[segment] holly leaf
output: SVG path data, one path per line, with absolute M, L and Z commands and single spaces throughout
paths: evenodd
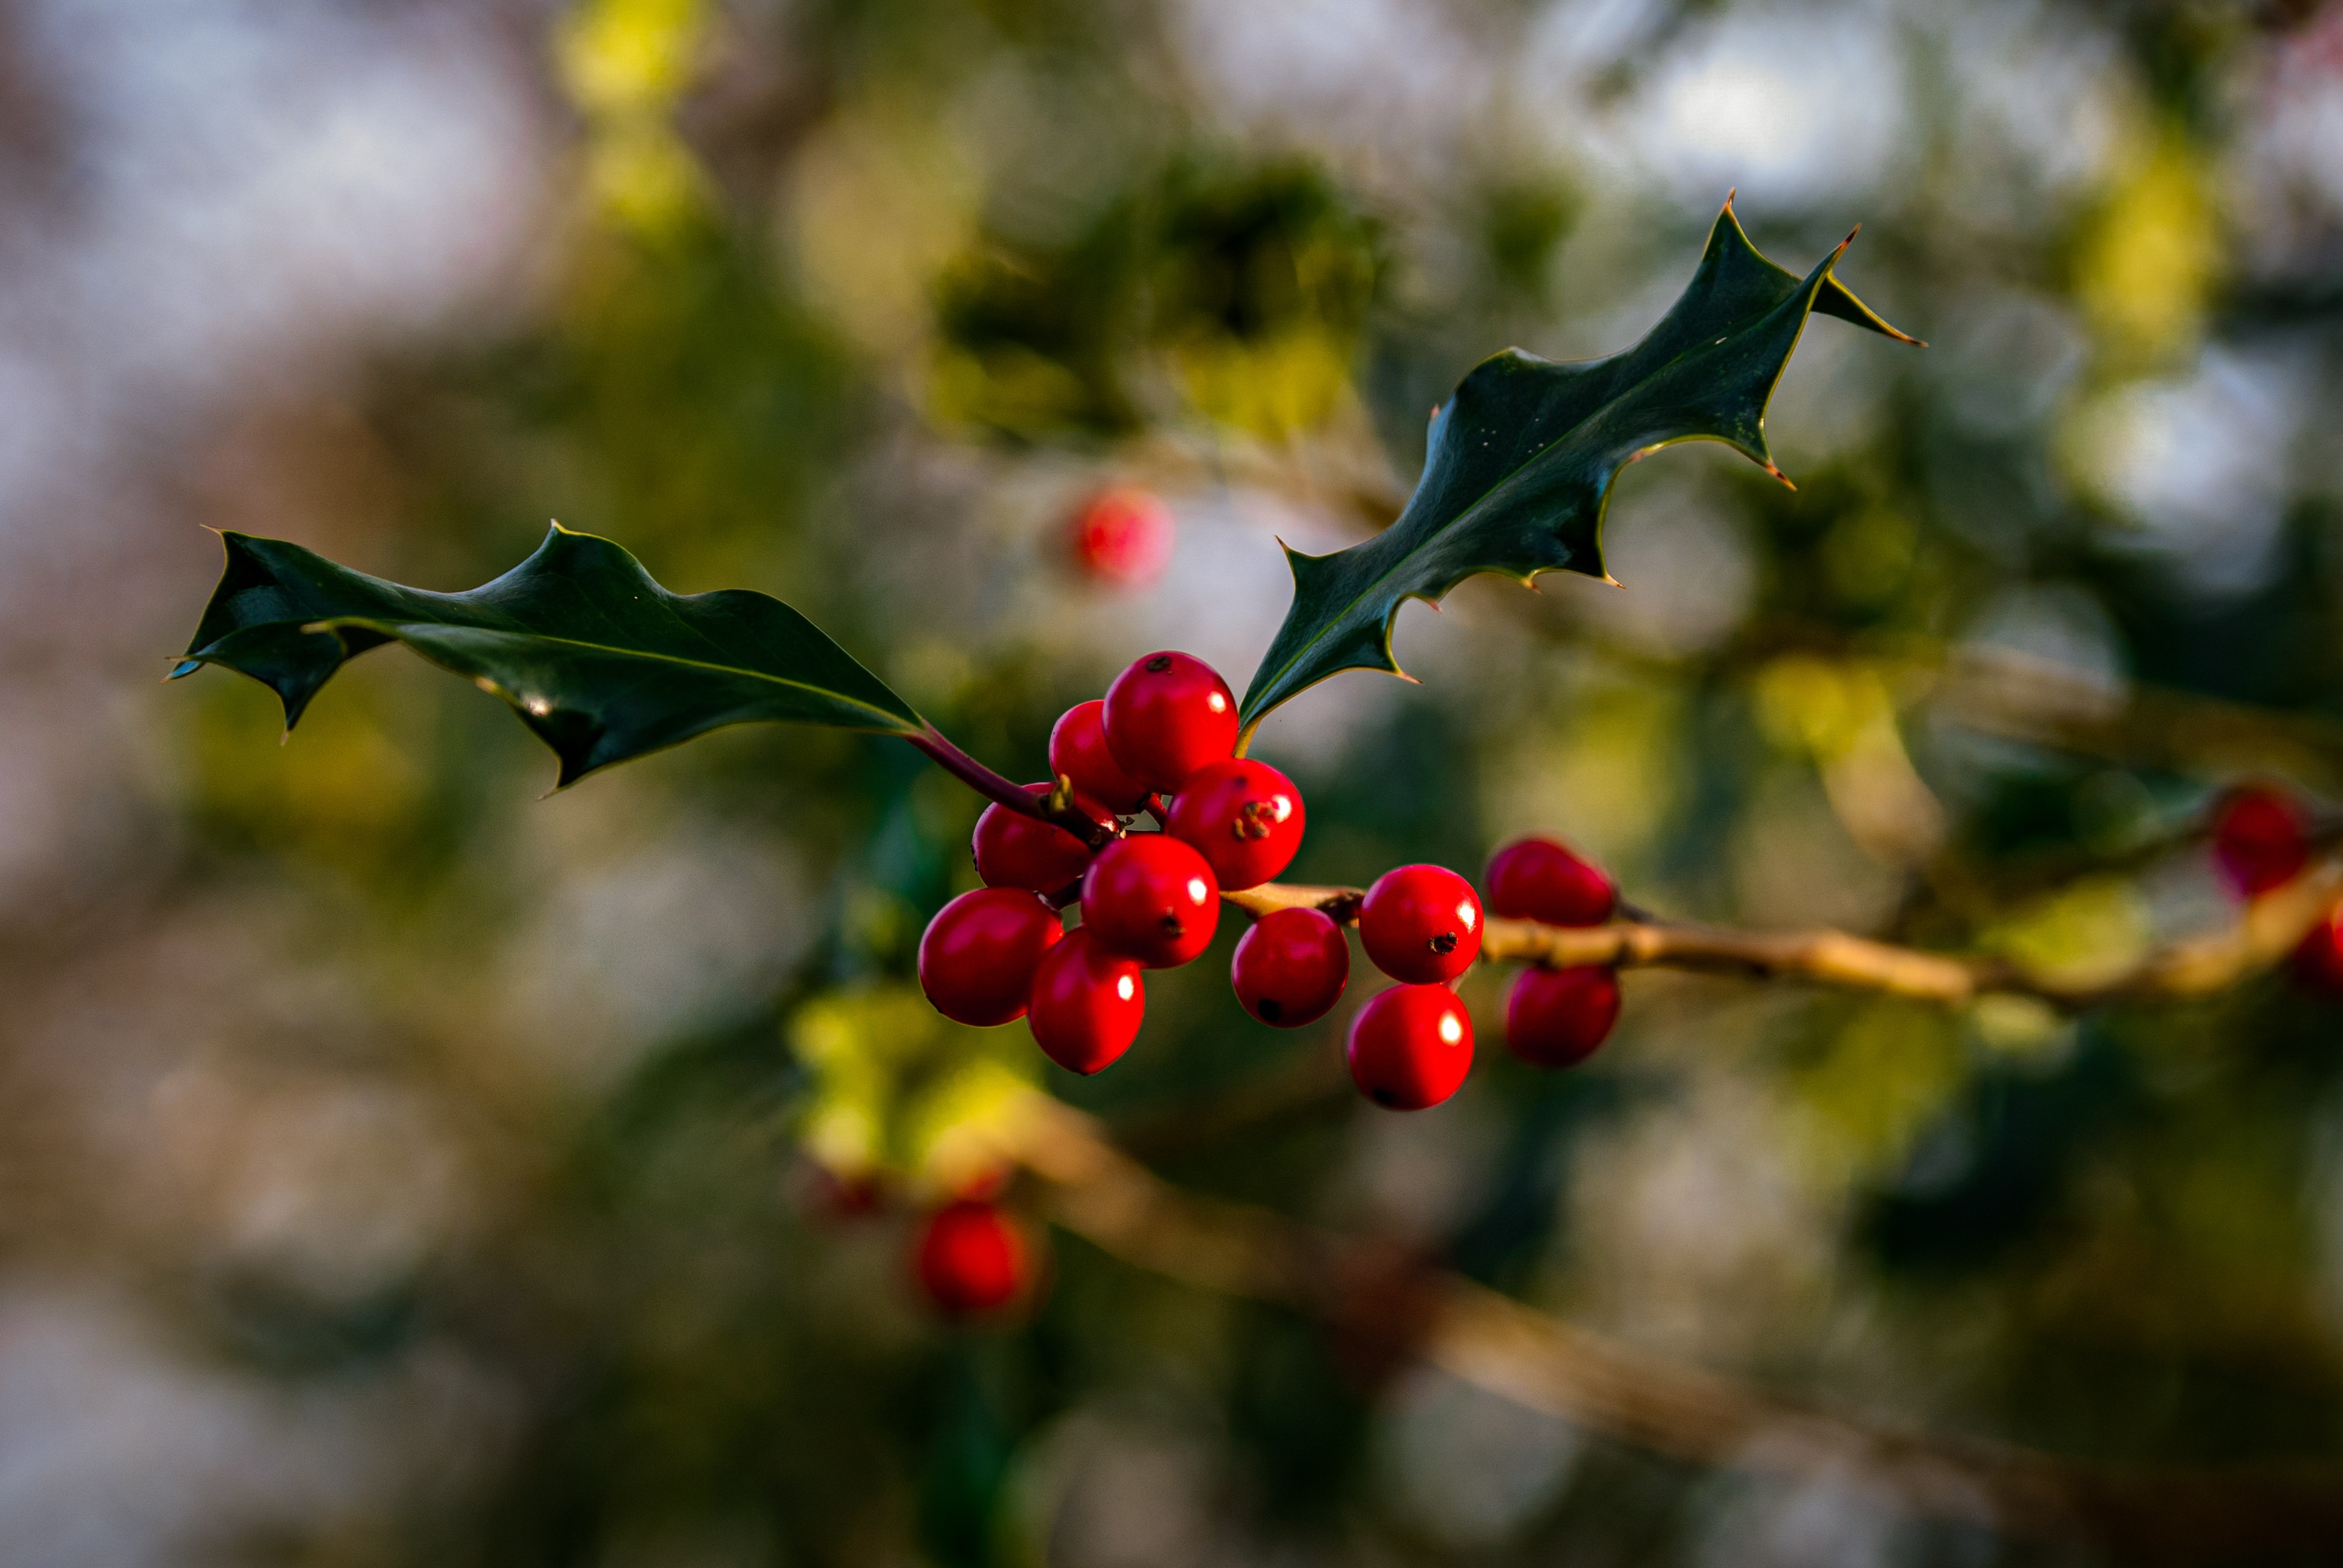
M 754 720 L 792 721 L 915 737 L 928 732 L 920 716 L 825 634 L 790 607 L 759 592 L 735 589 L 680 597 L 664 588 L 618 544 L 555 527 L 524 563 L 483 587 L 450 595 L 416 589 L 356 572 L 293 544 L 226 532 L 226 568 L 172 678 L 216 663 L 267 684 L 282 700 L 288 732 L 318 690 L 350 657 L 395 640 L 500 697 L 560 757 L 560 784 L 728 724 Z
M 1558 364 L 1510 349 L 1478 365 L 1433 417 L 1423 475 L 1398 520 L 1373 540 L 1320 558 L 1286 549 L 1295 585 L 1291 609 L 1247 689 L 1240 715 L 1248 730 L 1273 708 L 1330 675 L 1358 667 L 1404 676 L 1392 655 L 1392 624 L 1407 598 L 1435 602 L 1467 576 L 1496 572 L 1529 584 L 1539 572 L 1563 568 L 1609 580 L 1601 554 L 1601 527 L 1614 477 L 1621 467 L 1674 442 L 1722 440 L 1785 480 L 1765 447 L 1765 409 L 1810 313 L 1829 315 L 1908 343 L 1917 343 L 1875 315 L 1831 275 L 1853 235 L 1803 279 L 1767 261 L 1747 239 L 1727 198 L 1689 286 L 1642 343 L 1608 359 Z

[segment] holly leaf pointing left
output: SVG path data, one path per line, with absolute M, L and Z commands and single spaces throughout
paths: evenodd
M 927 731 L 920 715 L 824 633 L 786 603 L 739 588 L 682 597 L 666 590 L 619 545 L 555 526 L 528 560 L 485 586 L 451 595 L 411 588 L 346 568 L 293 544 L 226 532 L 226 568 L 173 679 L 212 663 L 241 671 L 277 691 L 290 730 L 312 698 L 350 657 L 396 640 L 502 699 L 560 757 L 560 784 L 728 724 L 756 720 L 790 721 L 913 737 Z

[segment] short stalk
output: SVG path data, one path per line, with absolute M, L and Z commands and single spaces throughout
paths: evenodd
M 1057 826 L 1096 849 L 1112 838 L 1112 829 L 1075 809 L 1052 809 L 1047 796 L 1038 797 L 1029 789 L 997 773 L 966 753 L 932 727 L 924 727 L 920 732 L 903 737 L 944 769 L 984 797 L 1013 811 Z

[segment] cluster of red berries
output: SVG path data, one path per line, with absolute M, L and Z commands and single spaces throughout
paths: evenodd
M 2309 813 L 2292 795 L 2266 785 L 2245 785 L 2227 792 L 2215 810 L 2212 826 L 2212 855 L 2222 879 L 2239 897 L 2254 899 L 2293 881 L 2307 868 L 2312 856 L 2314 826 Z M 2343 906 L 2338 906 L 2313 926 L 2293 956 L 2296 974 L 2305 984 L 2329 994 L 2343 994 Z
M 1354 1019 L 1346 1046 L 1353 1080 L 1374 1102 L 1394 1110 L 1420 1109 L 1441 1103 L 1462 1086 L 1473 1059 L 1471 1018 L 1448 987 L 1480 952 L 1483 904 L 1465 879 L 1442 867 L 1415 864 L 1389 871 L 1368 890 L 1360 910 L 1361 940 L 1378 967 L 1402 983 L 1372 998 Z M 1505 1034 L 1509 1050 L 1534 1066 L 1565 1069 L 1585 1060 L 1607 1039 L 1620 1010 L 1616 972 L 1605 966 L 1526 969 L 1513 983 L 1506 1006 Z M 1534 837 L 1510 843 L 1493 857 L 1484 878 L 1490 913 L 1562 927 L 1607 922 L 1616 907 L 1616 889 L 1604 873 L 1556 841 Z
M 972 848 L 983 888 L 952 900 L 930 923 L 918 955 L 920 983 L 938 1010 L 965 1024 L 993 1027 L 1022 1016 L 1051 1059 L 1076 1072 L 1095 1073 L 1121 1056 L 1136 1037 L 1144 1010 L 1143 970 L 1178 967 L 1198 958 L 1216 933 L 1222 891 L 1252 888 L 1280 874 L 1299 849 L 1305 821 L 1302 795 L 1277 769 L 1232 755 L 1239 730 L 1236 701 L 1223 679 L 1201 659 L 1168 650 L 1141 657 L 1115 678 L 1105 698 L 1071 708 L 1054 726 L 1048 749 L 1052 773 L 1071 783 L 1075 806 L 1113 835 L 1098 849 L 1060 827 L 994 804 L 979 819 Z M 1332 922 L 1318 915 L 1331 941 L 1309 951 L 1290 942 L 1257 947 L 1258 929 L 1238 949 L 1239 995 L 1247 996 L 1246 974 L 1268 989 L 1246 1002 L 1259 1016 L 1292 1025 L 1309 1021 L 1332 1007 L 1347 969 L 1347 950 Z M 1143 811 L 1158 819 L 1161 833 L 1129 833 L 1124 823 Z M 1079 900 L 1082 924 L 1065 932 L 1056 908 Z

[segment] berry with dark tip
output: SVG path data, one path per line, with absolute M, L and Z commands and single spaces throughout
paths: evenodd
M 1142 586 L 1159 576 L 1171 558 L 1176 532 L 1174 519 L 1168 507 L 1152 492 L 1133 487 L 1115 487 L 1099 493 L 1076 513 L 1071 523 L 1069 543 L 1074 562 L 1086 575 L 1112 586 L 1127 588 Z
M 1172 802 L 1165 830 L 1196 849 L 1212 867 L 1222 890 L 1244 890 L 1272 879 L 1285 869 L 1300 848 L 1304 828 L 1304 808 L 1300 793 L 1282 772 L 1256 760 L 1232 759 L 1208 764 L 1187 779 Z
M 1346 1060 L 1355 1084 L 1369 1099 L 1388 1110 L 1413 1111 L 1437 1105 L 1453 1094 L 1468 1075 L 1473 1051 L 1471 1018 L 1454 994 L 1441 984 L 1402 984 L 1385 990 L 1370 1000 L 1353 1020 L 1347 1039 Z
M 1068 709 L 1054 725 L 1049 742 L 1049 759 L 1052 775 L 1068 777 L 1077 793 L 1121 816 L 1139 811 L 1152 792 L 1149 786 L 1121 767 L 1107 746 L 1102 721 L 1104 701 L 1093 699 Z
M 1219 917 L 1219 889 L 1209 864 L 1190 846 L 1165 834 L 1140 834 L 1110 843 L 1093 860 L 1083 880 L 1081 898 L 1082 921 L 1102 949 L 1132 959 L 1146 968 L 1172 968 L 1192 961 L 1210 944 Z
M 1442 983 L 1463 972 L 1478 954 L 1482 940 L 1482 908 L 1471 884 L 1453 871 L 1434 865 L 1418 864 L 1396 868 L 1379 878 L 1368 891 L 1361 907 L 1360 928 L 1363 942 L 1375 965 L 1393 979 L 1413 984 Z
M 1008 1023 L 1025 1013 L 1033 977 L 1044 955 L 1062 937 L 1062 921 L 1032 891 L 1011 888 L 986 888 L 965 893 L 950 901 L 930 921 L 919 946 L 918 970 L 921 988 L 940 1013 L 967 1025 L 989 1027 Z
M 1604 966 L 1577 966 L 1557 969 L 1530 968 L 1516 978 L 1508 998 L 1505 1020 L 1505 1040 L 1513 1055 L 1535 1066 L 1555 1069 L 1572 1067 L 1594 1053 L 1607 1039 L 1620 1013 L 1621 995 L 1616 972 Z
M 2225 881 L 2242 897 L 2253 898 L 2292 880 L 2308 862 L 2310 824 L 2307 814 L 2290 795 L 2267 786 L 2248 786 L 2229 791 L 2217 810 L 2213 830 L 2213 853 Z
M 1163 651 L 1141 657 L 1117 677 L 1104 699 L 1102 726 L 1111 752 L 1127 772 L 1154 790 L 1173 794 L 1199 768 L 1230 757 L 1239 732 L 1236 700 L 1224 680 L 1205 663 L 1184 653 Z
M 972 838 L 973 859 L 980 876 L 989 887 L 1022 889 L 1051 894 L 1069 887 L 1081 877 L 1094 853 L 1089 845 L 1057 825 L 1013 811 L 997 802 L 987 807 L 980 818 Z M 1053 787 L 1047 783 L 1025 787 L 1038 799 L 1046 799 Z M 1104 814 L 1078 799 L 1078 806 L 1095 819 L 1105 821 Z
M 1499 849 L 1490 859 L 1483 883 L 1489 914 L 1560 926 L 1598 925 L 1609 920 L 1617 905 L 1616 887 L 1604 873 L 1558 841 L 1538 836 L 1516 839 Z
M 1340 928 L 1323 911 L 1307 908 L 1277 910 L 1261 918 L 1236 945 L 1232 965 L 1232 980 L 1237 998 L 1252 1016 L 1276 1028 L 1296 1028 L 1314 1021 L 1332 1009 L 1346 984 L 1349 964 L 1348 945 Z
M 923 1226 L 915 1244 L 914 1262 L 918 1277 L 931 1300 L 944 1312 L 954 1316 L 979 1314 L 999 1309 L 1012 1301 L 1027 1282 L 1028 1248 L 1020 1231 L 994 1203 L 963 1199 L 939 1209 Z
M 1144 993 L 1140 966 L 1131 960 L 1100 949 L 1087 928 L 1077 928 L 1044 957 L 1033 982 L 1027 1021 L 1037 1042 L 1053 1062 L 1082 1075 L 1093 1074 L 1119 1059 L 1135 1040 L 1144 1015 Z

